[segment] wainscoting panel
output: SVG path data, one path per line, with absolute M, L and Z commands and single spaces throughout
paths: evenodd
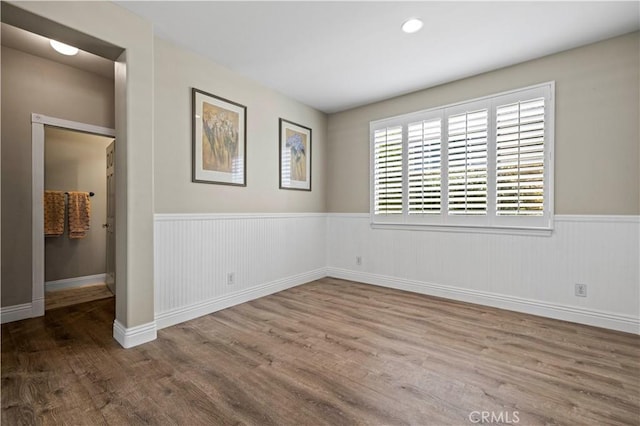
M 326 276 L 326 214 L 243 214 L 235 215 L 213 214 L 182 215 L 178 214 L 155 214 L 155 309 L 157 327 L 161 328 L 316 279 Z M 229 274 L 233 274 L 233 280 L 229 283 Z
M 371 229 L 368 214 L 329 214 L 327 225 L 328 275 L 348 279 L 540 315 L 635 333 L 639 333 L 640 275 L 640 219 L 636 216 L 556 216 L 553 235 L 519 235 L 410 230 Z M 587 284 L 587 297 L 575 296 L 576 283 Z M 356 264 L 356 257 L 361 257 L 361 265 Z

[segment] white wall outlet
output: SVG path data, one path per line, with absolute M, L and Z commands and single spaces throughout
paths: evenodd
M 227 274 L 227 285 L 234 285 L 235 283 L 235 274 L 232 272 L 231 272 Z
M 362 257 L 360 256 L 356 256 L 356 265 L 360 266 L 361 264 L 362 266 Z
M 576 283 L 575 286 L 575 295 L 579 297 L 587 297 L 587 286 L 586 284 L 582 284 Z

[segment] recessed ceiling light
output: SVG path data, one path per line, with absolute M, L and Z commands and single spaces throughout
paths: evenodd
M 412 18 L 405 21 L 402 25 L 402 30 L 406 33 L 414 33 L 418 31 L 423 27 L 423 23 L 420 19 L 416 18 Z
M 50 40 L 50 43 L 51 47 L 59 53 L 64 55 L 71 56 L 75 55 L 78 53 L 79 49 L 75 47 L 59 42 L 55 40 Z

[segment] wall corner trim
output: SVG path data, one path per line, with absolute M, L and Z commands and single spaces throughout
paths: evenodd
M 124 348 L 130 348 L 136 346 L 155 340 L 157 337 L 157 329 L 155 321 L 129 328 L 124 327 L 118 320 L 114 320 L 113 331 L 113 338 Z

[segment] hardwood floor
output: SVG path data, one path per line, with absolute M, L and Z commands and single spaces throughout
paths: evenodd
M 91 285 L 74 288 L 65 289 L 53 291 L 46 291 L 45 296 L 45 309 L 46 311 L 76 304 L 107 298 L 112 298 L 114 296 L 105 284 L 99 284 L 95 285 Z
M 156 341 L 125 351 L 111 338 L 114 313 L 113 298 L 49 311 L 46 317 L 2 325 L 2 424 L 164 424 L 341 425 L 362 424 L 462 425 L 481 418 L 481 411 L 490 412 L 504 424 L 640 425 L 640 336 L 633 335 L 340 280 L 326 278 L 159 331 Z

